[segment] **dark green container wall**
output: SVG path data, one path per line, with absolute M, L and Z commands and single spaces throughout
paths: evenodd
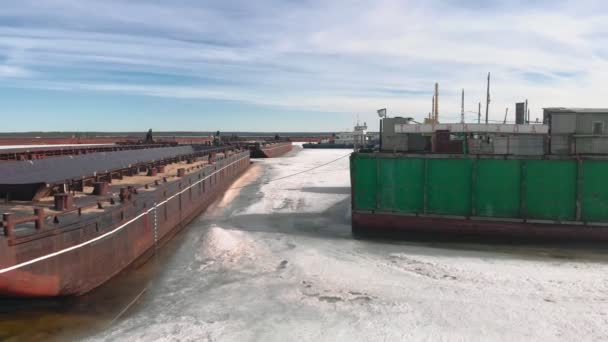
M 471 209 L 471 169 L 472 161 L 468 159 L 427 159 L 428 189 L 428 195 L 427 213 L 436 214 L 450 215 L 469 216 Z
M 476 167 L 474 181 L 474 195 L 475 209 L 474 216 L 514 218 L 520 217 L 520 169 L 521 165 L 519 160 L 505 160 L 481 159 L 476 161 Z
M 577 162 L 574 160 L 528 160 L 524 162 L 525 164 L 525 190 L 527 213 L 527 217 L 531 219 L 562 220 L 574 221 L 576 218 L 576 190 Z
M 388 158 L 379 160 L 378 199 L 378 207 L 388 211 L 395 211 L 405 213 L 415 213 L 422 212 L 423 207 L 424 167 L 424 160 L 417 158 Z
M 353 163 L 352 158 L 351 160 L 351 171 L 355 175 L 350 177 L 354 182 L 353 186 L 355 195 L 354 201 L 353 201 L 355 208 L 363 210 L 372 210 L 376 209 L 377 193 L 377 163 L 376 158 L 358 155 L 350 157 L 355 158 Z
M 598 161 L 588 160 L 583 163 L 581 175 L 582 179 L 582 208 L 581 212 L 583 221 L 604 222 L 608 221 L 608 161 Z
M 360 153 L 352 155 L 351 166 L 354 196 L 353 210 L 374 210 L 410 214 L 422 213 L 444 215 L 471 216 L 498 218 L 520 218 L 557 221 L 579 221 L 601 223 L 608 223 L 608 160 L 541 159 L 498 159 L 465 157 L 402 157 L 390 155 Z M 580 201 L 580 209 L 577 214 L 577 197 Z

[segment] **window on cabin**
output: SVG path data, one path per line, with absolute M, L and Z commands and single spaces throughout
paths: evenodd
M 604 122 L 593 122 L 592 133 L 594 135 L 603 135 L 604 133 Z

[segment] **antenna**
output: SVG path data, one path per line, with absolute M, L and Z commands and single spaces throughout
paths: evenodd
M 505 112 L 505 116 L 504 119 L 503 124 L 506 124 L 507 119 L 508 111 L 509 108 L 507 107 Z
M 485 123 L 488 124 L 488 118 L 490 99 L 490 73 L 488 73 L 487 82 L 487 91 L 486 104 Z
M 464 109 L 464 89 L 462 89 L 461 100 L 461 123 L 463 123 L 465 122 Z
M 478 105 L 478 124 L 480 124 L 481 116 L 481 102 L 479 102 Z
M 439 114 L 438 110 L 439 94 L 439 84 L 437 83 L 435 83 L 435 99 L 434 103 L 435 115 L 435 121 L 437 124 L 439 120 L 438 119 Z

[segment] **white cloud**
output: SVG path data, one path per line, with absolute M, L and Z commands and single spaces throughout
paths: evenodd
M 0 54 L 6 55 L 10 63 L 0 67 L 0 77 L 30 77 L 13 85 L 21 87 L 49 87 L 179 98 L 211 98 L 318 111 L 367 113 L 371 121 L 376 107 L 388 107 L 395 113 L 421 118 L 428 111 L 433 82 L 441 82 L 441 110 L 446 120 L 459 114 L 459 90 L 466 88 L 467 110 L 475 110 L 485 96 L 485 75 L 489 70 L 493 73 L 492 112 L 494 119 L 502 119 L 505 107 L 528 97 L 536 116 L 543 106 L 565 105 L 580 106 L 603 106 L 602 86 L 608 73 L 608 18 L 604 4 L 596 1 L 549 2 L 521 7 L 488 3 L 483 7 L 457 2 L 380 0 L 373 2 L 354 1 L 260 2 L 183 1 L 162 3 L 72 0 L 36 1 L 13 2 L 0 17 L 21 19 L 30 23 L 24 27 L 0 27 Z M 123 76 L 125 72 L 159 74 L 175 77 L 173 84 L 164 84 L 153 78 Z M 105 79 L 99 75 L 128 77 L 124 84 Z M 68 79 L 68 74 L 79 74 L 79 80 Z M 400 90 L 409 95 L 398 96 Z
M 17 78 L 28 77 L 33 76 L 31 72 L 23 68 L 16 66 L 4 65 L 0 65 L 0 79 L 3 78 Z

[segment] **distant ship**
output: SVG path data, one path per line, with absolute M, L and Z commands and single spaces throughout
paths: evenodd
M 303 148 L 337 148 L 335 149 L 344 148 L 354 149 L 357 146 L 368 148 L 373 147 L 379 137 L 379 133 L 367 132 L 367 126 L 364 121 L 363 125 L 357 124 L 351 132 L 341 132 L 333 134 L 330 139 L 325 139 L 317 143 L 309 143 L 303 144 Z

